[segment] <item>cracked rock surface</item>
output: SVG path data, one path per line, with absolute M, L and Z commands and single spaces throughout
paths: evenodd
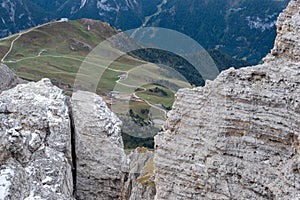
M 0 199 L 24 199 L 28 200 L 35 199 L 72 199 L 73 185 L 71 171 L 71 136 L 69 115 L 65 97 L 60 89 L 52 85 L 48 79 L 44 79 L 36 83 L 21 84 L 12 89 L 2 92 L 0 96 L 0 180 Z
M 128 200 L 135 200 L 146 199 L 150 200 L 154 199 L 155 193 L 154 172 L 153 174 L 154 168 L 154 164 L 153 160 L 154 152 L 150 151 L 143 147 L 138 147 L 132 152 L 128 155 L 129 165 L 129 169 L 124 187 L 122 194 L 122 198 Z
M 223 199 L 248 199 L 259 200 L 268 199 L 293 200 L 300 199 L 300 99 L 300 65 L 299 61 L 300 33 L 300 1 L 292 0 L 287 8 L 280 16 L 277 23 L 279 32 L 272 53 L 266 57 L 264 64 L 237 70 L 231 69 L 223 72 L 213 81 L 207 81 L 206 86 L 193 89 L 181 89 L 176 95 L 175 103 L 172 110 L 168 113 L 167 130 L 158 134 L 155 138 L 156 151 L 154 157 L 155 169 L 156 199 L 196 199 Z
M 78 199 L 99 199 L 103 200 L 108 199 L 120 199 L 124 181 L 124 173 L 127 169 L 126 166 L 127 160 L 125 155 L 121 133 L 121 122 L 114 113 L 111 112 L 101 97 L 93 93 L 81 91 L 73 93 L 71 104 L 72 106 L 72 114 L 75 127 L 75 132 L 76 142 L 75 146 L 76 150 L 77 165 L 76 186 Z

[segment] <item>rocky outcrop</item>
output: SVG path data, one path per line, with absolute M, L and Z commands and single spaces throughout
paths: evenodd
M 154 153 L 142 147 L 139 147 L 132 152 L 128 155 L 129 165 L 129 170 L 126 176 L 126 180 L 122 194 L 122 200 L 137 200 L 146 199 L 150 200 L 154 199 L 155 194 L 154 171 L 154 164 L 153 159 Z
M 75 131 L 76 164 L 76 182 L 77 182 L 76 186 L 78 199 L 120 199 L 123 185 L 124 183 L 124 174 L 127 170 L 126 166 L 127 160 L 124 152 L 120 126 L 121 126 L 121 121 L 110 111 L 105 103 L 100 96 L 89 92 L 78 91 L 74 93 L 71 101 L 72 109 L 72 114 L 75 127 Z
M 13 73 L 6 65 L 2 64 L 0 64 L 0 93 L 5 90 L 7 90 L 14 87 L 18 84 L 23 83 L 25 83 L 26 82 L 22 80 Z
M 268 61 L 280 58 L 287 59 L 297 62 L 300 62 L 300 25 L 299 0 L 291 0 L 289 5 L 279 16 L 277 22 L 277 36 L 275 42 L 274 48 L 271 50 L 271 54 L 266 57 L 265 60 Z
M 74 93 L 70 105 L 60 89 L 52 85 L 47 78 L 39 82 L 18 85 L 18 78 L 5 67 L 0 65 L 0 199 L 59 199 L 66 200 L 73 199 L 73 193 L 76 188 L 77 199 L 126 199 L 130 200 L 147 199 L 196 199 L 256 199 L 277 199 L 288 200 L 300 199 L 300 83 L 299 79 L 300 65 L 299 51 L 300 43 L 300 1 L 292 0 L 286 10 L 280 16 L 277 23 L 278 34 L 273 50 L 265 59 L 265 64 L 237 70 L 231 69 L 223 72 L 213 81 L 207 81 L 206 86 L 193 89 L 182 89 L 177 93 L 173 110 L 169 112 L 166 130 L 155 137 L 155 153 L 139 147 L 127 157 L 124 152 L 120 129 L 121 121 L 109 110 L 100 96 L 88 92 L 78 91 Z
M 299 55 L 300 19 L 299 21 L 300 1 L 291 1 L 287 9 L 280 16 L 277 23 L 279 31 L 272 54 L 266 58 L 266 63 L 254 67 L 250 67 L 238 70 L 231 69 L 222 73 L 213 81 L 207 81 L 206 86 L 202 88 L 188 89 L 182 89 L 177 94 L 173 109 L 168 115 L 167 130 L 155 137 L 156 150 L 155 155 L 155 179 L 157 192 L 156 199 L 267 199 L 300 199 L 300 148 L 299 144 L 300 138 L 299 128 L 300 122 L 300 87 L 299 74 L 300 70 Z
M 204 88 L 198 88 L 190 90 L 186 89 L 181 90 L 177 93 L 176 102 L 172 110 L 168 115 L 168 127 L 166 132 L 161 133 L 155 137 L 156 152 L 155 157 L 155 178 L 157 193 L 157 199 L 294 199 L 300 199 L 299 136 L 300 112 L 299 108 L 300 96 L 300 86 L 299 77 L 300 65 L 283 62 L 276 62 L 239 70 L 232 69 L 222 73 L 214 82 L 208 82 Z
M 76 194 L 79 199 L 121 199 L 125 175 L 128 171 L 127 159 L 124 152 L 120 129 L 121 122 L 108 108 L 100 96 L 87 92 L 79 91 L 74 93 L 70 106 L 68 100 L 61 90 L 51 84 L 50 80 L 44 79 L 39 82 L 19 85 L 12 89 L 2 92 L 0 96 L 0 193 L 0 199 L 73 199 L 73 189 L 77 189 Z M 77 184 L 73 188 L 73 182 Z M 68 109 L 72 106 L 71 112 Z
M 12 89 L 2 92 L 0 96 L 0 195 L 0 199 L 24 199 L 28 200 L 35 199 L 72 199 L 73 185 L 71 170 L 72 163 L 71 158 L 71 136 L 70 123 L 66 98 L 60 89 L 52 85 L 48 79 L 44 79 L 36 83 L 21 84 Z

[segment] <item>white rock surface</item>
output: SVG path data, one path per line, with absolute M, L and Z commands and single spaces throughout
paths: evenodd
M 52 85 L 48 79 L 44 79 L 36 83 L 21 84 L 12 89 L 5 91 L 0 94 L 0 192 L 0 199 L 12 199 L 10 200 L 23 199 L 29 200 L 34 199 L 72 199 L 73 185 L 71 171 L 71 136 L 69 115 L 65 97 L 60 89 Z
M 255 200 L 264 199 L 293 200 L 300 199 L 300 106 L 300 69 L 299 50 L 300 22 L 299 18 L 300 2 L 292 0 L 287 9 L 280 16 L 277 24 L 279 31 L 272 54 L 265 59 L 266 63 L 261 65 L 236 70 L 230 69 L 222 73 L 213 81 L 208 81 L 205 87 L 190 89 L 183 89 L 178 92 L 173 109 L 168 115 L 167 130 L 158 134 L 155 138 L 156 149 L 154 158 L 155 166 L 156 200 L 168 199 L 172 200 L 201 199 L 236 199 Z
M 72 114 L 75 128 L 77 167 L 77 171 L 76 186 L 78 199 L 99 199 L 103 200 L 108 199 L 120 199 L 124 182 L 124 173 L 127 169 L 126 168 L 127 159 L 123 147 L 123 143 L 121 135 L 121 122 L 114 113 L 110 111 L 105 103 L 100 96 L 90 92 L 78 91 L 73 94 L 71 102 L 72 108 Z
M 300 61 L 300 16 L 299 9 L 300 11 L 299 4 L 300 0 L 291 0 L 288 7 L 279 15 L 276 26 L 277 26 L 277 36 L 275 42 L 274 47 L 269 55 L 265 59 L 266 61 L 275 59 L 282 58 L 298 62 Z

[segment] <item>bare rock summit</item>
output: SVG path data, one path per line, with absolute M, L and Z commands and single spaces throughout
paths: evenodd
M 155 152 L 154 156 L 155 170 L 156 200 L 171 199 L 217 200 L 246 199 L 257 200 L 261 199 L 292 200 L 300 199 L 300 95 L 300 64 L 299 60 L 300 34 L 300 1 L 292 0 L 278 19 L 277 25 L 278 33 L 272 53 L 266 57 L 264 64 L 237 70 L 233 68 L 223 72 L 213 81 L 207 81 L 206 86 L 193 89 L 181 89 L 176 95 L 175 103 L 172 110 L 168 113 L 167 130 L 158 134 L 155 138 Z
M 60 89 L 52 85 L 48 79 L 44 79 L 36 83 L 21 84 L 12 89 L 2 92 L 0 96 L 0 190 L 0 199 L 10 200 L 24 199 L 22 200 L 45 199 L 59 199 L 63 200 L 72 199 L 73 188 L 71 150 L 71 133 L 68 107 L 66 103 L 66 98 Z

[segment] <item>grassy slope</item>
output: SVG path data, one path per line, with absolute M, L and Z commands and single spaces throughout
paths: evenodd
M 95 47 L 106 38 L 116 34 L 118 32 L 106 23 L 98 21 L 82 19 L 82 20 L 71 21 L 67 23 L 54 23 L 34 29 L 27 33 L 22 34 L 20 38 L 16 40 L 12 50 L 5 59 L 5 63 L 16 72 L 16 74 L 23 78 L 36 81 L 46 77 L 51 79 L 53 83 L 66 90 L 68 95 L 72 94 L 68 90 L 72 88 L 78 70 L 85 58 L 90 52 Z M 111 70 L 105 70 L 98 85 L 97 94 L 103 94 L 108 93 L 113 90 L 119 75 L 124 74 L 124 72 L 118 72 Z M 112 69 L 126 71 L 133 69 L 134 67 L 146 63 L 128 56 L 123 56 L 116 60 L 110 67 Z M 128 135 L 124 134 L 124 141 L 127 148 L 139 146 L 146 146 L 153 149 L 153 138 L 144 139 L 131 137 Z M 6 39 L 0 41 L 0 59 L 4 56 L 9 49 L 12 41 L 19 35 L 17 34 Z M 148 118 L 141 113 L 141 109 L 148 109 L 151 107 L 143 102 L 131 102 L 129 108 L 143 117 Z M 103 65 L 103 60 L 92 60 L 97 65 Z M 90 30 L 87 29 L 89 25 Z
M 136 93 L 140 98 L 148 100 L 151 104 L 156 104 L 160 105 L 162 104 L 165 106 L 172 107 L 175 98 L 174 96 L 174 92 L 171 90 L 165 87 L 153 84 L 150 84 L 142 87 L 148 90 L 139 92 Z M 163 95 L 161 92 L 151 92 L 152 89 L 152 91 L 156 88 L 160 88 L 158 89 L 165 91 L 167 95 Z
M 5 63 L 16 72 L 16 74 L 23 78 L 31 80 L 38 80 L 44 77 L 50 78 L 55 83 L 60 86 L 64 85 L 70 87 L 73 85 L 76 74 L 84 59 L 93 48 L 106 38 L 116 34 L 118 32 L 107 24 L 94 20 L 80 19 L 82 20 L 71 21 L 67 23 L 59 23 L 55 22 L 33 30 L 28 33 L 24 34 L 15 42 L 12 50 L 5 60 L 6 61 L 14 61 Z M 98 93 L 106 93 L 110 91 L 121 73 L 107 70 L 104 77 L 99 84 Z M 112 69 L 128 70 L 143 63 L 126 56 L 115 61 L 111 67 Z M 17 36 L 0 41 L 0 56 L 2 57 L 8 51 L 11 41 Z M 87 29 L 89 25 L 90 30 Z

